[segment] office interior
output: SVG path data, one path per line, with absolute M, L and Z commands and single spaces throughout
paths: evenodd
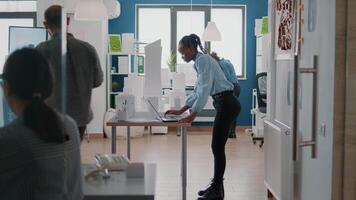
M 228 138 L 225 148 L 226 158 L 226 169 L 224 179 L 224 200 L 264 200 L 268 199 L 285 200 L 356 200 L 356 106 L 355 29 L 355 3 L 351 0 L 42 0 L 0 1 L 0 66 L 1 74 L 7 57 L 16 50 L 25 47 L 34 48 L 40 43 L 51 39 L 51 35 L 43 25 L 45 10 L 52 5 L 62 5 L 62 31 L 57 56 L 66 58 L 67 32 L 93 46 L 97 52 L 104 78 L 103 83 L 92 91 L 91 104 L 93 118 L 87 126 L 84 137 L 80 144 L 84 199 L 123 199 L 127 200 L 148 199 L 165 200 L 198 199 L 197 192 L 209 183 L 212 177 L 214 165 L 211 147 L 212 134 L 216 112 L 213 105 L 213 98 L 209 97 L 205 106 L 192 123 L 161 122 L 165 111 L 184 107 L 187 98 L 194 90 L 198 78 L 192 62 L 186 63 L 178 50 L 180 38 L 195 32 L 201 39 L 208 53 L 216 52 L 222 58 L 229 60 L 233 65 L 241 90 L 238 98 L 241 106 L 235 129 L 236 137 Z M 17 118 L 6 102 L 4 92 L 0 90 L 0 127 L 5 127 Z M 98 165 L 98 158 L 108 159 L 105 164 L 121 168 L 109 170 Z M 64 94 L 66 73 L 59 82 Z M 62 107 L 58 110 L 65 112 L 66 106 L 61 96 Z M 62 60 L 60 67 L 65 68 L 67 63 Z M 215 27 L 208 30 L 209 24 Z M 96 174 L 87 179 L 96 170 Z

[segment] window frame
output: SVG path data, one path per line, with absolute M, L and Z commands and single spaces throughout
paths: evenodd
M 195 4 L 192 6 L 189 4 L 136 4 L 135 15 L 135 34 L 137 39 L 139 36 L 139 27 L 138 29 L 139 19 L 138 14 L 140 8 L 171 8 L 171 51 L 176 52 L 177 50 L 177 11 L 203 11 L 205 14 L 205 28 L 211 17 L 211 9 L 217 8 L 220 9 L 226 8 L 227 9 L 241 9 L 243 14 L 242 13 L 243 29 L 242 37 L 243 42 L 242 55 L 243 62 L 242 71 L 242 75 L 238 75 L 237 78 L 240 80 L 247 80 L 247 73 L 246 52 L 247 48 L 246 41 L 246 34 L 247 6 L 240 4 L 218 4 L 211 6 L 207 4 Z M 206 49 L 210 52 L 210 42 L 205 42 Z
M 34 22 L 33 26 L 36 27 L 37 25 L 37 13 L 35 12 L 0 12 L 0 19 L 29 19 L 33 19 L 34 21 Z

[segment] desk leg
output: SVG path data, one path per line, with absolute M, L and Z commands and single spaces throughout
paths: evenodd
M 187 128 L 183 127 L 182 127 L 179 129 L 181 133 L 182 143 L 182 199 L 185 200 L 187 199 Z
M 130 149 L 130 138 L 131 140 L 130 133 L 130 126 L 127 126 L 127 156 L 129 160 L 131 158 L 130 153 L 131 155 L 130 151 L 131 147 Z
M 112 126 L 112 137 L 111 135 L 112 143 L 112 154 L 116 154 L 116 127 L 114 126 Z
M 180 126 L 178 129 L 177 127 L 177 135 L 178 137 L 182 135 L 181 134 L 182 131 Z

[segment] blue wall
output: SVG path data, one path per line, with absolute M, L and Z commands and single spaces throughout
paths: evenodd
M 254 33 L 255 19 L 267 16 L 268 4 L 268 0 L 214 0 L 213 4 L 237 4 L 246 5 L 247 9 L 246 11 L 247 15 L 246 28 L 246 58 L 247 80 L 240 80 L 241 90 L 240 101 L 242 105 L 242 110 L 237 124 L 243 126 L 251 125 L 251 117 L 250 110 L 252 106 L 252 90 L 256 85 L 255 75 L 256 73 L 256 39 Z M 190 4 L 190 0 L 124 0 L 120 0 L 121 8 L 121 13 L 120 17 L 109 22 L 109 33 L 114 34 L 119 34 L 128 32 L 133 33 L 135 32 L 135 4 Z M 210 0 L 193 0 L 193 4 L 210 4 Z

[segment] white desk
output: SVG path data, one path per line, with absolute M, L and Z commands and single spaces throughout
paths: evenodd
M 99 174 L 86 180 L 83 175 L 83 185 L 84 200 L 154 200 L 155 195 L 156 179 L 156 164 L 145 164 L 145 177 L 141 179 L 126 179 L 126 171 L 116 172 L 110 172 L 111 177 L 109 179 L 105 179 Z M 91 169 L 95 169 L 93 165 L 83 165 L 83 174 L 87 174 Z
M 179 130 L 181 134 L 182 145 L 181 146 L 181 160 L 182 188 L 182 200 L 186 200 L 187 196 L 187 127 L 189 127 L 192 125 L 190 123 L 168 122 L 154 121 L 150 121 L 142 120 L 144 121 L 136 120 L 132 121 L 124 121 L 110 120 L 107 124 L 107 126 L 111 126 L 112 128 L 112 153 L 115 154 L 116 152 L 116 127 L 121 126 L 126 126 L 127 128 L 127 156 L 130 160 L 131 155 L 130 151 L 131 147 L 130 140 L 130 127 L 133 126 L 146 126 L 151 127 L 149 126 L 174 127 L 179 128 Z

